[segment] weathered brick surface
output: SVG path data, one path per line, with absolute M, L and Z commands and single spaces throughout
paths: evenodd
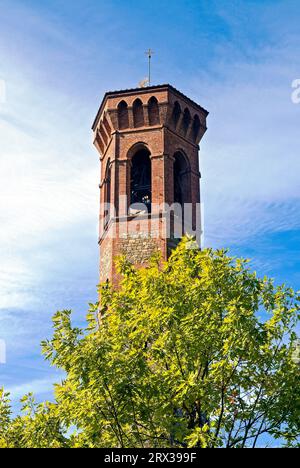
M 100 282 L 110 279 L 117 281 L 113 258 L 123 253 L 135 265 L 144 265 L 155 250 L 160 250 L 165 259 L 175 243 L 166 237 L 166 221 L 160 218 L 154 208 L 164 203 L 172 204 L 174 200 L 174 156 L 178 151 L 185 156 L 189 166 L 189 174 L 188 201 L 193 204 L 193 223 L 196 217 L 196 204 L 200 202 L 199 168 L 198 145 L 206 129 L 207 111 L 168 85 L 107 93 L 101 105 L 93 126 L 94 136 L 94 143 L 100 155 L 101 168 L 100 181 L 100 230 L 99 234 L 100 256 Z M 152 214 L 157 215 L 157 222 L 150 224 L 148 217 L 128 217 L 128 204 L 121 202 L 125 195 L 130 200 L 131 159 L 140 148 L 147 148 L 150 153 L 152 186 Z M 108 167 L 110 167 L 110 199 L 115 209 L 108 224 L 104 222 L 103 213 L 107 183 L 106 176 Z M 174 118 L 174 104 L 181 106 L 181 113 L 177 122 Z M 196 119 L 199 123 L 199 128 L 195 125 Z M 184 120 L 187 114 L 191 119 Z M 129 114 L 124 116 L 124 110 Z

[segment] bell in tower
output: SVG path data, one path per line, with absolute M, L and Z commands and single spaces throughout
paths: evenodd
M 100 189 L 100 231 L 99 235 L 100 257 L 100 281 L 112 280 L 115 284 L 118 280 L 114 264 L 115 256 L 124 255 L 136 266 L 145 265 L 153 253 L 159 250 L 165 260 L 181 236 L 188 233 L 200 238 L 201 225 L 200 206 L 199 143 L 206 130 L 207 111 L 170 85 L 161 85 L 129 90 L 109 92 L 105 95 L 93 125 L 94 144 L 100 155 L 101 172 Z
M 132 160 L 131 167 L 131 206 L 138 204 L 144 205 L 148 208 L 148 212 L 152 211 L 151 210 L 151 164 L 150 153 L 145 149 L 137 152 Z

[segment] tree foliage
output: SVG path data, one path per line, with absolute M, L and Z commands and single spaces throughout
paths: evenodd
M 20 416 L 12 419 L 8 397 L 4 392 L 0 393 L 0 447 L 226 447 L 230 448 L 264 446 L 277 440 L 278 445 L 295 446 L 299 444 L 300 420 L 299 361 L 296 357 L 297 336 L 295 332 L 299 315 L 299 296 L 290 288 L 283 286 L 276 287 L 269 278 L 260 279 L 248 268 L 247 261 L 230 258 L 225 251 L 191 249 L 191 240 L 185 238 L 164 265 L 156 256 L 147 268 L 136 270 L 122 258 L 119 262 L 119 269 L 122 279 L 118 290 L 107 284 L 100 287 L 101 304 L 91 304 L 87 319 L 86 330 L 72 327 L 70 311 L 58 312 L 53 319 L 54 332 L 52 339 L 42 343 L 43 354 L 51 364 L 65 372 L 65 379 L 55 386 L 55 403 L 36 404 L 31 394 L 23 399 L 24 408 Z

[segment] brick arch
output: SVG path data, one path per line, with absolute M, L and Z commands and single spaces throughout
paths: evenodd
M 194 143 L 196 143 L 198 138 L 199 133 L 201 126 L 201 122 L 199 116 L 196 114 L 195 114 L 193 119 L 192 132 L 192 139 Z
M 111 210 L 109 205 L 112 203 L 111 184 L 111 162 L 109 158 L 106 165 L 104 183 L 104 229 L 106 228 L 109 223 L 111 216 Z
M 142 101 L 138 98 L 133 102 L 133 117 L 134 127 L 136 128 L 145 126 L 144 125 L 144 114 L 143 105 Z
M 181 126 L 181 130 L 184 136 L 186 136 L 188 130 L 191 122 L 192 120 L 191 114 L 188 108 L 185 108 L 183 115 Z
M 174 191 L 174 202 L 182 205 L 185 203 L 191 203 L 191 167 L 189 159 L 186 154 L 182 149 L 177 149 L 173 155 L 174 161 L 173 169 Z
M 152 152 L 151 149 L 148 144 L 142 141 L 139 141 L 132 145 L 127 152 L 127 158 L 128 160 L 132 160 L 132 159 L 138 151 L 144 149 L 148 151 L 151 156 Z
M 149 99 L 148 104 L 148 112 L 149 124 L 150 126 L 159 125 L 160 123 L 160 118 L 158 101 L 156 97 L 154 96 L 153 96 Z
M 128 106 L 126 102 L 127 101 L 122 100 L 118 105 L 117 107 L 118 117 L 118 127 L 120 130 L 124 129 L 129 128 L 129 123 Z
M 172 116 L 171 119 L 173 127 L 176 128 L 178 123 L 179 122 L 182 111 L 181 107 L 178 101 L 175 101 L 172 112 Z
M 191 166 L 190 159 L 186 151 L 183 147 L 179 146 L 175 146 L 175 149 L 173 155 L 174 158 L 177 153 L 180 154 L 186 165 L 189 171 L 190 169 L 191 171 Z
M 110 158 L 107 161 L 105 169 L 104 182 L 106 184 L 111 181 L 111 172 L 112 164 Z M 106 202 L 110 202 L 110 198 L 111 194 L 109 191 L 105 191 L 105 197 L 104 201 Z
M 130 205 L 137 204 L 142 204 L 146 206 L 149 213 L 151 211 L 152 193 L 152 169 L 151 154 L 148 148 L 143 145 L 135 145 L 135 150 L 132 154 L 130 168 Z

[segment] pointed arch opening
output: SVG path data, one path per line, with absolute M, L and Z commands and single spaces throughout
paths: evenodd
M 142 101 L 140 99 L 136 99 L 133 104 L 133 115 L 134 127 L 136 128 L 144 126 L 144 113 Z
M 190 165 L 186 157 L 181 151 L 177 151 L 174 155 L 174 202 L 180 204 L 183 208 L 185 203 L 190 203 L 191 199 L 190 193 L 191 195 Z
M 111 164 L 109 159 L 106 166 L 106 167 L 104 184 L 105 182 L 104 197 L 104 229 L 106 229 L 108 225 L 111 218 Z
M 120 130 L 128 128 L 129 126 L 128 106 L 126 102 L 125 101 L 121 101 L 119 104 L 117 109 L 118 113 L 118 126 Z
M 174 238 L 181 238 L 185 233 L 188 219 L 190 211 L 191 193 L 191 176 L 189 160 L 183 152 L 177 151 L 174 155 L 173 177 L 174 185 L 173 189 L 174 191 L 174 217 L 171 221 L 171 231 Z
M 188 130 L 191 122 L 191 116 L 190 112 L 188 108 L 187 107 L 184 111 L 182 122 L 182 124 L 181 129 L 184 135 L 185 137 L 186 135 Z
M 152 186 L 151 188 L 151 166 L 150 151 L 144 148 L 137 151 L 133 157 L 131 161 L 131 173 L 130 196 L 130 202 L 131 206 L 135 205 L 136 210 L 138 211 L 138 205 L 143 205 L 146 206 L 148 212 L 151 212 Z M 143 211 L 143 207 L 141 206 L 141 211 Z
M 150 98 L 148 102 L 148 110 L 149 124 L 150 126 L 159 125 L 160 123 L 159 107 L 157 99 L 154 96 Z
M 199 115 L 195 115 L 193 122 L 192 133 L 192 138 L 195 143 L 197 142 L 198 137 L 201 125 L 200 120 L 198 116 Z
M 174 128 L 176 128 L 179 121 L 180 117 L 182 111 L 181 110 L 180 104 L 176 101 L 173 108 L 172 117 L 172 121 Z

